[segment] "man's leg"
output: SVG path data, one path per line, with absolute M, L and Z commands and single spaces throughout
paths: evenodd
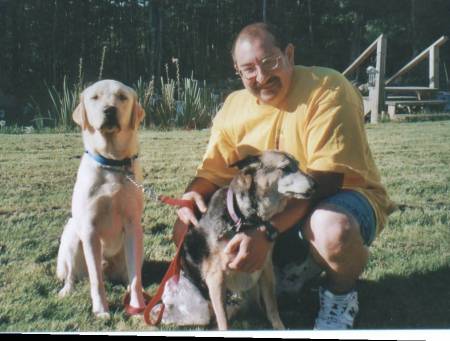
M 327 288 L 335 294 L 346 293 L 352 290 L 355 286 L 357 280 L 363 271 L 368 259 L 368 249 L 364 244 L 360 231 L 359 223 L 351 216 L 344 212 L 338 207 L 332 204 L 323 204 L 316 208 L 309 220 L 305 225 L 302 232 L 305 239 L 309 241 L 311 248 L 311 254 L 316 262 L 326 271 L 327 277 Z
M 367 264 L 369 252 L 368 247 L 375 237 L 376 223 L 374 211 L 367 199 L 357 192 L 344 190 L 333 196 L 322 201 L 313 211 L 302 228 L 302 235 L 310 244 L 310 252 L 313 258 L 326 273 L 327 282 L 319 290 L 320 304 L 320 310 L 315 323 L 315 329 L 343 329 L 352 328 L 355 316 L 358 312 L 358 299 L 355 287 L 358 279 Z

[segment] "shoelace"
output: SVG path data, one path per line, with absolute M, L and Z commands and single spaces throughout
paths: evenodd
M 351 319 L 346 313 L 349 305 L 355 298 L 356 292 L 354 292 L 349 295 L 341 297 L 335 295 L 332 300 L 331 298 L 326 299 L 324 291 L 320 296 L 320 304 L 321 308 L 318 318 L 324 322 L 328 325 L 332 325 L 345 323 L 348 327 L 352 326 L 353 319 L 352 318 L 356 315 L 356 311 L 351 307 L 347 314 L 351 316 Z

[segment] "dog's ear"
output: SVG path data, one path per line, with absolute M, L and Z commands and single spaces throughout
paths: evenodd
M 131 118 L 130 119 L 130 129 L 137 129 L 137 128 L 143 120 L 145 116 L 145 112 L 144 110 L 138 101 L 137 96 L 135 96 L 134 101 Z
M 232 188 L 235 193 L 242 192 L 247 192 L 249 191 L 252 184 L 253 175 L 249 174 L 239 173 L 241 174 L 236 175 L 235 180 L 234 178 Z
M 256 167 L 257 166 L 261 163 L 260 156 L 254 155 L 250 155 L 245 158 L 234 163 L 229 166 L 230 167 L 236 167 L 240 169 L 241 170 L 247 167 L 252 166 Z
M 88 129 L 90 126 L 87 116 L 86 110 L 84 105 L 84 101 L 83 94 L 80 95 L 80 100 L 78 105 L 75 109 L 72 115 L 73 120 L 84 130 L 84 129 Z

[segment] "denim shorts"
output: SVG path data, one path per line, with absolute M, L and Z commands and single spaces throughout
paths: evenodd
M 368 200 L 361 194 L 355 191 L 349 190 L 341 190 L 336 194 L 321 201 L 318 205 L 327 204 L 331 204 L 339 207 L 344 212 L 351 216 L 359 223 L 362 237 L 365 245 L 370 246 L 376 235 L 376 219 L 374 210 Z M 299 225 L 299 236 L 303 239 L 301 232 L 303 226 L 307 219 L 303 219 Z

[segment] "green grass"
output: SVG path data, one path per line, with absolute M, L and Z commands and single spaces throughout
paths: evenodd
M 371 147 L 388 190 L 395 201 L 414 207 L 392 214 L 388 225 L 371 249 L 371 258 L 359 284 L 360 306 L 357 329 L 449 328 L 450 324 L 450 218 L 450 121 L 411 123 L 390 123 L 368 126 L 367 130 Z M 61 286 L 55 276 L 56 259 L 61 231 L 70 214 L 71 194 L 82 149 L 81 137 L 78 133 L 56 134 L 0 135 L 0 331 L 145 331 L 154 330 L 139 319 L 129 319 L 123 314 L 121 302 L 125 289 L 122 285 L 107 283 L 107 290 L 112 316 L 111 321 L 98 321 L 93 318 L 87 280 L 78 284 L 73 294 L 61 301 L 56 295 Z M 142 131 L 141 136 L 141 157 L 145 173 L 145 183 L 154 185 L 159 192 L 178 197 L 193 175 L 208 141 L 208 131 L 174 131 L 166 132 Z M 144 214 L 145 240 L 144 285 L 149 292 L 153 293 L 175 251 L 170 239 L 172 225 L 175 220 L 175 210 L 147 200 Z M 281 302 L 280 313 L 288 328 L 298 330 L 311 329 L 317 308 L 317 283 L 312 283 L 296 298 Z M 271 329 L 263 314 L 244 314 L 230 325 L 234 329 Z M 170 327 L 160 327 L 165 330 L 175 330 Z

